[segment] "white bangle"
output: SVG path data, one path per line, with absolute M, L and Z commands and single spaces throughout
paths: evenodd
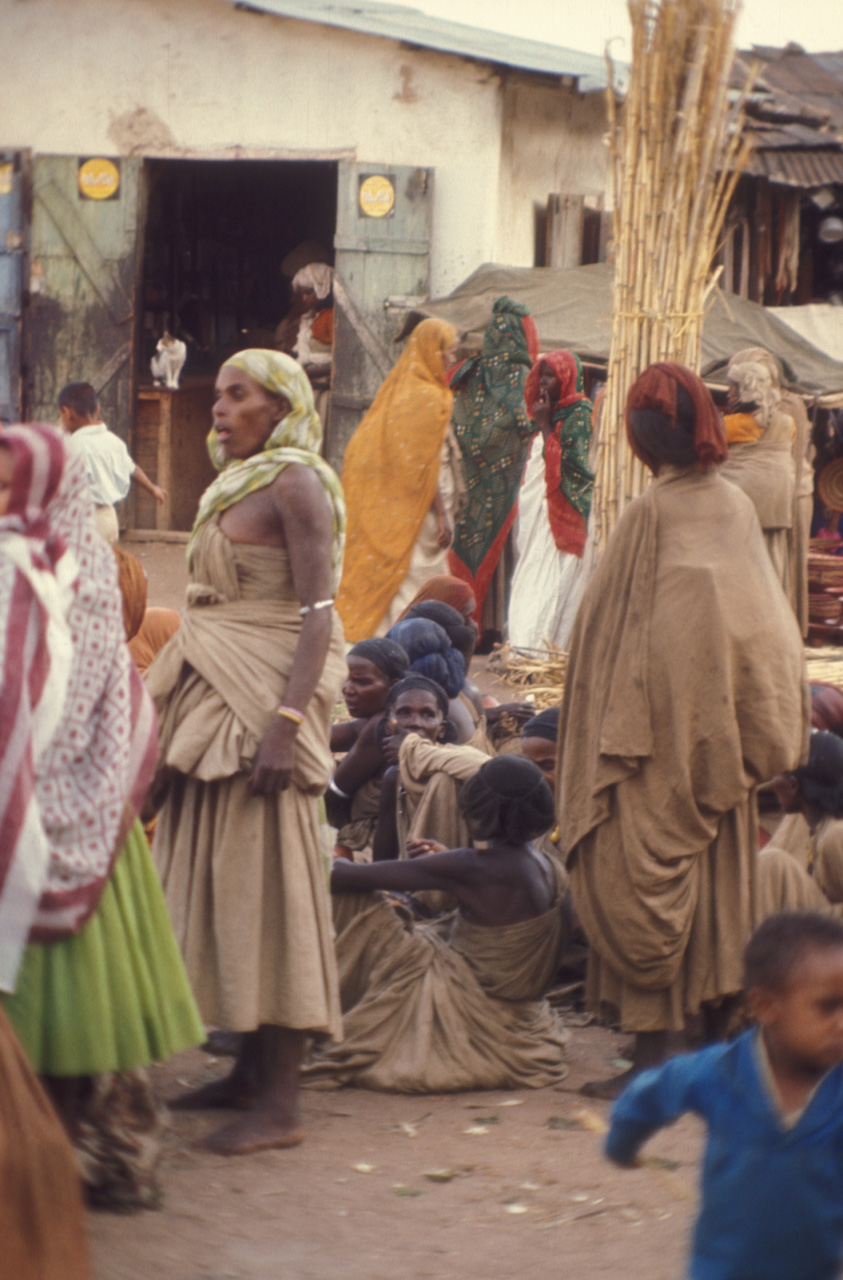
M 299 609 L 299 615 L 304 616 L 313 611 L 318 611 L 328 608 L 332 608 L 334 604 L 333 598 L 316 602 L 313 606 L 308 605 L 304 606 Z
M 350 795 L 341 790 L 337 785 L 333 779 L 332 779 L 329 785 L 328 789 L 341 798 L 346 800 L 350 799 Z

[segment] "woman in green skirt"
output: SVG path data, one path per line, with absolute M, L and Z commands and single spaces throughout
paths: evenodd
M 43 1078 L 74 1143 L 89 1200 L 110 1207 L 154 1206 L 160 1199 L 156 1171 L 161 1145 L 163 1110 L 154 1099 L 144 1067 L 203 1041 L 204 1035 L 138 815 L 156 763 L 157 735 L 154 709 L 126 648 L 116 563 L 110 548 L 96 533 L 82 460 L 62 444 L 67 454 L 59 489 L 44 510 L 50 530 L 68 546 L 78 570 L 68 617 L 72 650 L 65 701 L 59 723 L 36 768 L 35 795 L 39 820 L 50 850 L 45 880 L 20 966 L 14 994 L 4 997 L 5 1010 L 33 1067 Z M 49 427 L 12 427 L 3 435 L 21 457 L 37 449 Z M 22 466 L 12 483 L 26 483 L 34 468 Z

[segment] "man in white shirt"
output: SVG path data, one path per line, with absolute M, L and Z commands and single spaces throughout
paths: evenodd
M 132 459 L 123 441 L 108 429 L 101 418 L 100 408 L 93 386 L 85 381 L 66 384 L 59 395 L 58 401 L 62 424 L 71 436 L 71 449 L 81 455 L 85 464 L 89 486 L 94 503 L 97 529 L 109 544 L 116 543 L 120 534 L 114 505 L 126 497 L 133 480 L 148 492 L 161 504 L 167 499 L 167 492 L 153 483 Z

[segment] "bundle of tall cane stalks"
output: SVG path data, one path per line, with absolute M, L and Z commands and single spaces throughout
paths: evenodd
M 630 386 L 641 371 L 656 360 L 677 360 L 699 372 L 702 329 L 707 300 L 716 280 L 711 271 L 729 201 L 751 151 L 741 126 L 750 83 L 737 95 L 729 90 L 737 0 L 628 0 L 632 31 L 631 77 L 622 118 L 618 119 L 615 72 L 610 58 L 608 102 L 614 193 L 614 232 L 616 260 L 608 382 L 598 429 L 598 457 L 594 499 L 598 545 L 603 546 L 628 501 L 642 492 L 649 478 L 627 444 L 622 409 Z

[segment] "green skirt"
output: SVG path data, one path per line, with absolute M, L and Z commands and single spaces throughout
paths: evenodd
M 3 997 L 4 1008 L 32 1065 L 39 1074 L 74 1076 L 133 1070 L 205 1041 L 205 1034 L 178 949 L 162 891 L 141 823 L 135 822 L 93 916 L 78 935 L 47 945 L 30 945 L 24 953 L 15 994 Z

